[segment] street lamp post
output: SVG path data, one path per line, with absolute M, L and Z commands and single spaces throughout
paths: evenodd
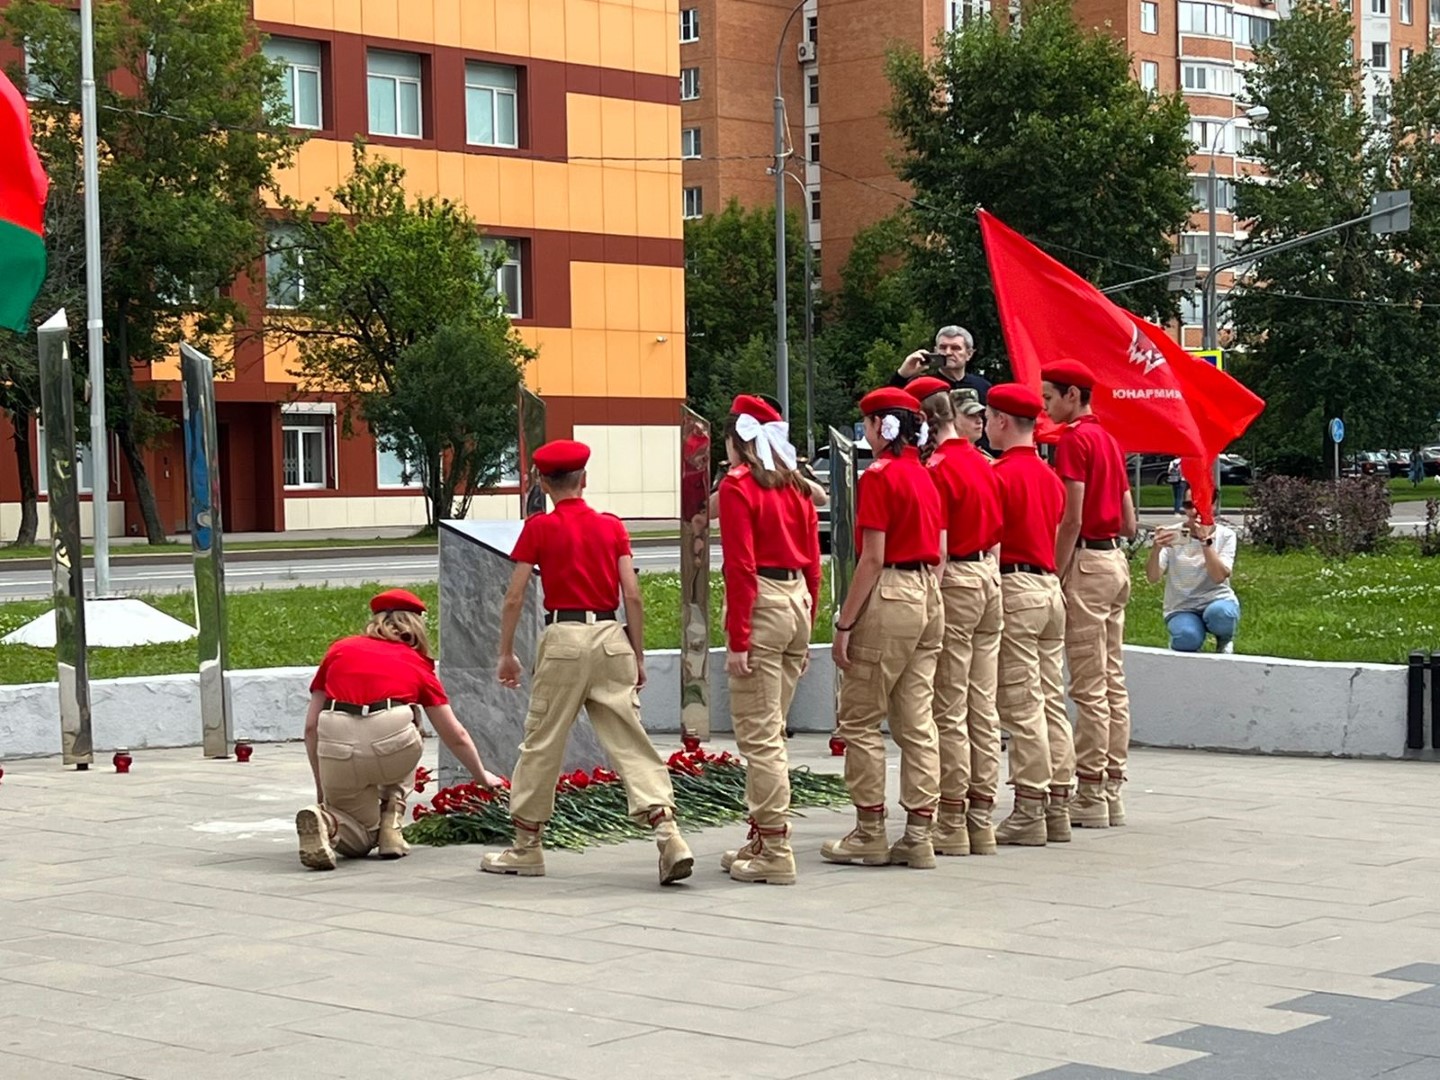
M 1218 181 L 1215 159 L 1221 141 L 1227 128 L 1233 125 L 1240 116 L 1233 116 L 1221 124 L 1209 148 L 1208 191 L 1208 252 L 1207 267 L 1211 272 L 1206 280 L 1202 295 L 1203 346 L 1206 350 L 1217 348 L 1216 278 L 1213 270 L 1218 264 L 1217 208 L 1218 194 Z M 1247 110 L 1243 115 L 1252 121 L 1263 121 L 1268 118 L 1270 111 L 1265 105 L 1256 105 Z
M 805 330 L 804 334 L 806 366 L 805 391 L 806 411 L 806 437 L 807 459 L 813 463 L 815 453 L 813 409 L 814 404 L 813 309 L 813 282 L 812 249 L 807 237 L 804 249 L 805 297 Z M 786 175 L 801 187 L 802 197 L 808 197 L 808 191 L 803 180 L 795 174 L 786 170 Z
M 781 65 L 785 38 L 795 17 L 805 5 L 808 0 L 799 0 L 787 16 L 777 43 L 775 63 L 775 88 L 773 106 L 774 140 L 774 163 L 772 169 L 775 179 L 775 251 L 776 259 L 775 302 L 777 337 L 776 350 L 777 399 L 780 403 L 782 416 L 789 420 L 789 388 L 786 277 L 786 223 L 785 206 L 786 112 L 781 83 Z
M 87 305 L 87 338 L 91 443 L 93 561 L 96 597 L 108 596 L 110 578 L 108 525 L 109 464 L 106 429 L 98 168 L 96 88 L 94 68 L 93 0 L 80 0 L 82 78 L 81 89 L 85 256 Z

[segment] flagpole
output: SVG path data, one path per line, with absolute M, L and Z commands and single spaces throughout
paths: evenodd
M 86 278 L 90 424 L 91 434 L 90 457 L 92 488 L 94 594 L 101 599 L 108 595 L 110 579 L 108 521 L 109 466 L 106 428 L 98 174 L 96 86 L 94 68 L 93 0 L 80 0 L 82 75 L 81 94 Z

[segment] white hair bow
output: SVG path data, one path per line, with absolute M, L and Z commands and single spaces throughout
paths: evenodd
M 737 416 L 736 432 L 741 439 L 754 444 L 758 457 L 765 468 L 774 470 L 776 457 L 784 468 L 793 469 L 797 466 L 797 452 L 788 439 L 788 424 L 783 421 L 762 423 L 748 413 Z
M 928 442 L 929 432 L 928 423 L 922 421 L 918 434 L 918 442 L 920 446 L 924 446 Z
M 882 438 L 887 442 L 892 441 L 899 436 L 900 426 L 898 418 L 892 414 L 887 414 L 882 418 L 880 426 L 880 433 Z

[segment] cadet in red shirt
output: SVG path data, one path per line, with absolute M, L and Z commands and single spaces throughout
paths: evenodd
M 785 720 L 798 680 L 805 670 L 821 576 L 817 515 L 780 414 L 761 399 L 744 395 L 735 398 L 724 437 L 730 467 L 718 490 L 726 606 L 727 668 L 734 737 L 747 762 L 747 801 L 752 832 L 745 846 L 722 856 L 722 865 L 736 881 L 793 884 L 797 875 L 788 828 L 790 796 L 787 755 L 784 738 Z
M 1014 812 L 995 829 L 998 843 L 1037 847 L 1070 839 L 1068 821 L 1047 812 L 1047 796 L 1054 787 L 1067 792 L 1074 766 L 1073 744 L 1065 710 L 1062 674 L 1066 614 L 1054 560 L 1056 534 L 1064 511 L 1065 490 L 1054 472 L 1037 456 L 1033 427 L 1044 406 L 1038 393 L 1013 383 L 993 387 L 987 400 L 987 429 L 992 447 L 1003 452 L 993 469 L 999 484 L 1003 523 L 999 561 L 1004 625 L 1000 644 L 997 704 L 1001 724 L 1010 734 L 1010 782 L 1015 788 Z
M 437 733 L 477 782 L 493 788 L 501 781 L 486 771 L 470 737 L 456 717 L 434 670 L 424 618 L 425 604 L 411 592 L 396 589 L 379 594 L 369 603 L 373 615 L 363 634 L 341 639 L 330 646 L 311 684 L 304 738 L 316 786 L 316 803 L 298 812 L 296 822 L 302 864 L 314 870 L 330 870 L 336 867 L 336 852 L 357 859 L 378 846 L 380 858 L 401 858 L 410 850 L 402 834 L 405 804 L 422 751 L 418 709 L 423 707 Z
M 846 741 L 845 778 L 858 815 L 855 829 L 842 840 L 825 842 L 821 853 L 827 861 L 868 865 L 902 863 L 918 869 L 936 866 L 931 834 L 939 787 L 939 758 L 933 706 L 933 679 L 943 636 L 943 609 L 938 582 L 942 521 L 939 495 L 920 460 L 918 448 L 927 434 L 918 402 L 904 390 L 888 387 L 868 393 L 860 402 L 866 439 L 876 458 L 859 480 L 856 520 L 858 561 L 850 588 L 837 617 L 832 653 L 843 674 L 838 701 L 838 734 Z M 900 801 L 907 811 L 905 835 L 891 847 L 885 829 L 886 759 L 881 727 L 887 718 L 892 736 L 901 749 Z
M 933 840 L 937 855 L 995 854 L 996 846 L 991 814 L 999 783 L 1001 740 L 995 697 L 1002 616 L 998 554 L 1002 526 L 998 485 L 991 462 L 957 430 L 955 398 L 945 381 L 923 376 L 905 387 L 922 403 L 934 448 L 927 463 L 941 498 L 945 560 L 940 583 L 945 615 L 944 642 L 935 674 L 933 711 L 940 745 L 940 799 Z
M 597 513 L 582 500 L 590 449 L 580 442 L 558 439 L 535 450 L 533 458 L 554 510 L 527 518 L 511 556 L 516 565 L 504 602 L 497 676 L 503 686 L 519 688 L 522 669 L 512 647 L 532 569 L 539 566 L 546 617 L 533 672 L 530 707 L 509 798 L 517 838 L 512 848 L 483 857 L 483 871 L 537 877 L 545 874 L 540 834 L 554 810 L 554 799 L 569 733 L 582 705 L 627 791 L 630 817 L 653 828 L 660 854 L 659 871 L 662 886 L 689 877 L 694 860 L 674 821 L 674 796 L 668 769 L 641 726 L 638 691 L 645 681 L 643 654 L 643 609 L 626 527 L 615 515 Z M 617 620 L 616 602 L 623 592 L 626 620 L 623 629 Z
M 1130 563 L 1121 538 L 1135 535 L 1137 523 L 1122 450 L 1114 437 L 1099 424 L 1089 407 L 1094 380 L 1089 368 L 1075 360 L 1060 360 L 1042 370 L 1042 387 L 1049 417 L 1065 426 L 1056 449 L 1055 467 L 1066 488 L 1066 511 L 1057 538 L 1056 557 L 1067 606 L 1066 652 L 1070 676 L 1070 695 L 1076 706 L 1075 745 L 1078 792 L 1070 807 L 1070 820 L 1075 826 L 1101 828 L 1125 823 L 1121 791 L 1128 755 L 1130 712 L 1123 665 L 1124 618 L 1131 590 Z

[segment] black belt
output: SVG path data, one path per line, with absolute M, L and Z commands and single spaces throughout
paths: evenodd
M 890 570 L 911 571 L 921 571 L 929 569 L 929 565 L 921 561 L 910 561 L 912 562 L 889 563 L 884 563 L 884 569 Z
M 546 613 L 544 620 L 546 627 L 558 622 L 589 623 L 596 623 L 616 621 L 618 613 L 614 610 L 607 611 L 569 610 L 558 610 Z
M 1023 563 L 1009 563 L 1000 565 L 1000 574 L 1005 575 L 1019 573 L 1053 576 L 1055 572 L 1037 564 Z
M 1119 549 L 1123 542 L 1118 538 L 1110 538 L 1101 540 L 1083 539 L 1079 540 L 1077 546 L 1084 549 L 1091 550 L 1112 550 Z
M 988 552 L 982 551 L 976 551 L 966 554 L 950 554 L 947 559 L 952 562 L 982 562 Z
M 756 573 L 760 577 L 777 581 L 790 581 L 797 580 L 802 576 L 801 571 L 793 569 L 768 567 L 757 567 Z
M 325 710 L 344 713 L 363 717 L 393 708 L 409 708 L 411 703 L 391 698 L 364 705 L 338 701 L 331 699 L 326 701 Z

